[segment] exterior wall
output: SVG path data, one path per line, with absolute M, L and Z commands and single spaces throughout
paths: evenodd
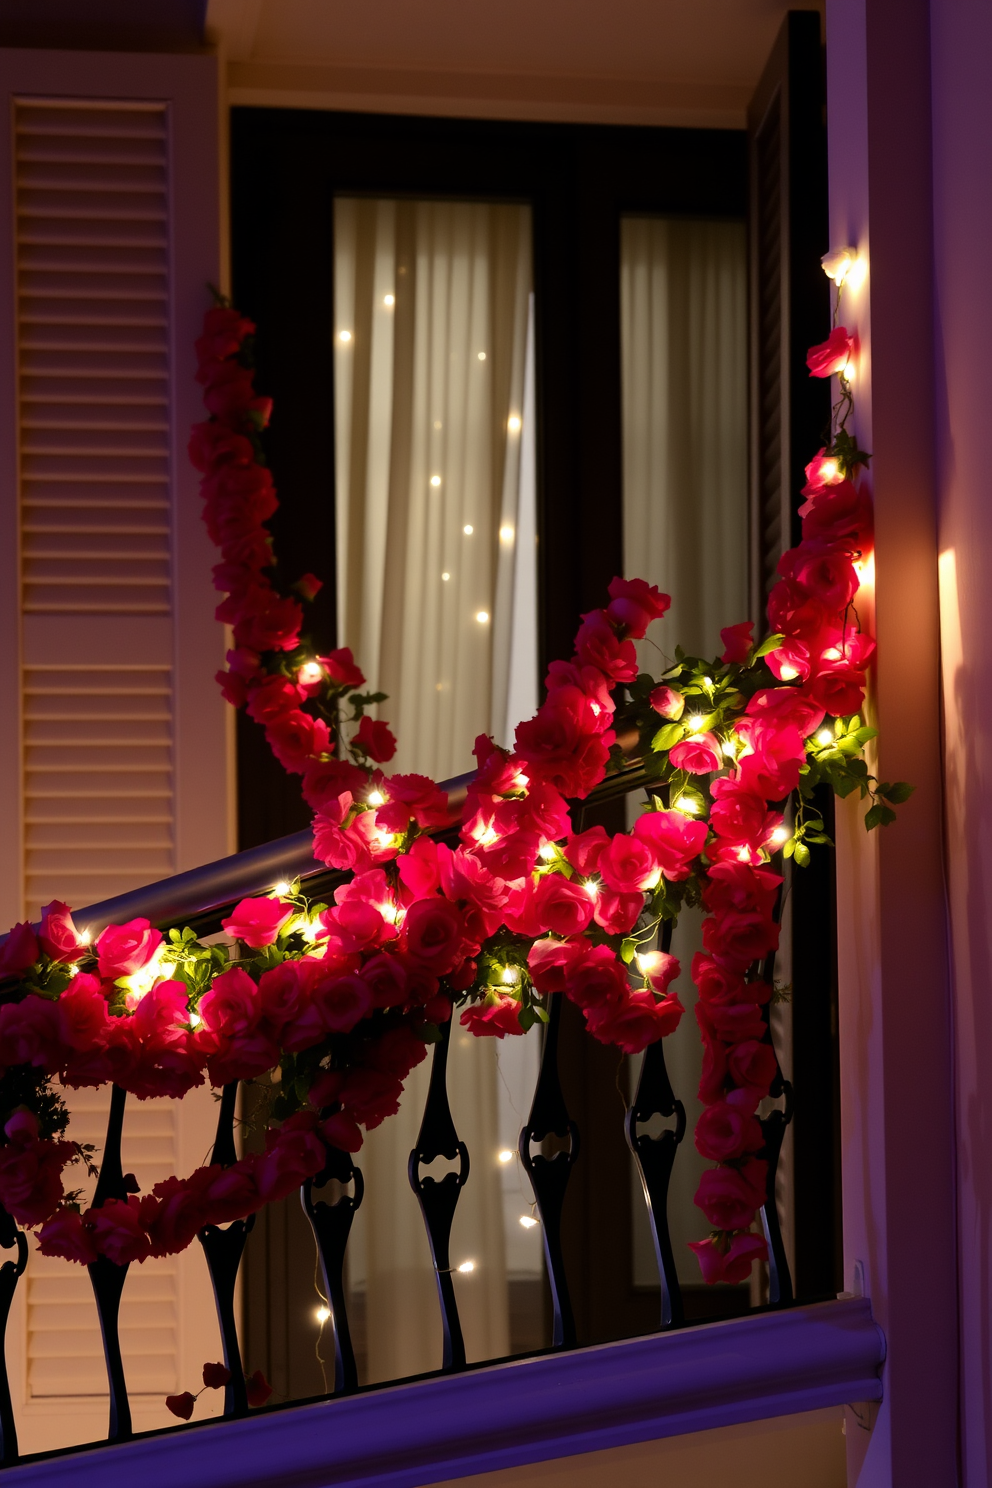
M 962 1479 L 971 1488 L 992 1480 L 992 1090 L 992 939 L 988 914 L 992 891 L 992 771 L 990 767 L 992 654 L 989 636 L 989 562 L 992 540 L 988 453 L 989 410 L 992 405 L 992 313 L 987 246 L 992 239 L 992 101 L 988 81 L 992 52 L 992 8 L 965 0 L 931 0 L 934 207 L 936 420 L 947 813 L 946 832 L 956 1035 L 956 1071 L 959 1293 L 962 1300 L 960 1350 Z

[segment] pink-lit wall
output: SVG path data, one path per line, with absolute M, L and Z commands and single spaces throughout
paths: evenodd
M 874 451 L 871 469 L 877 524 L 875 611 L 879 653 L 871 700 L 880 735 L 876 770 L 882 780 L 912 780 L 918 789 L 896 825 L 868 839 L 853 804 L 843 813 L 838 846 L 845 1260 L 848 1287 L 857 1285 L 858 1270 L 886 1336 L 885 1399 L 875 1420 L 866 1412 L 850 1412 L 847 1429 L 850 1484 L 940 1488 L 957 1482 L 958 1297 L 955 1230 L 952 1018 L 943 849 L 935 433 L 933 208 L 930 101 L 930 7 L 925 0 L 828 0 L 827 24 L 832 243 L 856 245 L 870 267 L 866 282 L 845 300 L 843 319 L 861 334 L 857 429 L 862 446 Z M 977 15 L 979 6 L 932 0 L 935 24 L 946 11 Z M 982 1304 L 972 1282 L 962 1310 L 978 1314 Z M 969 438 L 977 441 L 981 424 L 962 411 Z M 957 55 L 945 63 L 952 90 L 957 88 Z M 978 573 L 979 549 L 969 542 L 969 573 Z M 979 593 L 968 623 L 981 628 Z M 963 512 L 977 494 L 972 486 L 959 500 Z M 975 299 L 990 293 L 975 272 Z M 972 911 L 976 939 L 983 918 Z

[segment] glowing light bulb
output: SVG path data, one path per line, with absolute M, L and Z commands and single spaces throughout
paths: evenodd
M 687 721 L 687 725 L 690 731 L 694 733 L 700 732 L 705 721 L 705 715 L 697 714 L 692 714 Z
M 376 906 L 382 916 L 388 923 L 395 924 L 398 917 L 398 911 L 396 906 L 390 903 L 384 903 Z
M 832 730 L 825 728 L 819 731 L 816 736 L 816 742 L 822 746 L 825 746 L 833 742 L 834 736 Z
M 280 881 L 274 886 L 273 893 L 277 896 L 282 897 L 288 893 L 291 885 L 285 881 Z
M 479 361 L 483 363 L 486 359 L 486 354 L 484 351 L 480 351 L 477 355 Z
M 829 458 L 820 463 L 820 475 L 823 480 L 829 483 L 836 481 L 839 473 L 839 468 L 836 460 Z
M 514 985 L 518 983 L 520 979 L 520 971 L 518 967 L 510 965 L 503 968 L 501 980 L 505 984 L 510 985 Z
M 79 932 L 79 942 L 85 945 L 89 945 L 92 940 L 92 932 L 87 929 Z
M 780 676 L 782 680 L 792 680 L 798 677 L 799 674 L 797 669 L 788 664 L 783 664 L 780 668 Z
M 522 425 L 521 418 L 517 415 L 513 414 L 508 417 L 508 430 L 513 433 L 519 432 Z
M 662 953 L 656 950 L 655 951 L 641 952 L 636 953 L 634 958 L 642 975 L 649 977 L 658 973 L 664 968 L 664 957 Z
M 857 291 L 864 282 L 867 275 L 868 267 L 867 262 L 864 256 L 858 255 L 848 270 L 844 281 L 846 286 L 853 291 Z
M 369 804 L 374 807 L 378 807 L 385 804 L 385 796 L 377 789 L 373 789 L 368 795 L 367 799 Z
M 513 526 L 505 525 L 499 529 L 499 536 L 501 541 L 507 545 L 512 544 L 515 535 Z
M 376 831 L 376 836 L 379 846 L 384 848 L 391 846 L 393 834 L 383 831 Z
M 850 384 L 855 380 L 856 370 L 853 362 L 849 361 L 841 371 L 840 376 Z
M 681 796 L 673 803 L 676 809 L 686 814 L 696 814 L 699 810 L 699 804 L 693 798 L 686 796 Z
M 826 276 L 833 281 L 840 287 L 848 277 L 852 266 L 857 258 L 857 250 L 850 247 L 843 247 L 831 251 L 821 257 L 821 265 Z
M 444 571 L 441 575 L 442 581 L 446 582 L 450 580 L 450 572 Z
M 499 834 L 491 824 L 480 832 L 476 832 L 476 839 L 480 846 L 489 846 L 499 840 Z
M 584 883 L 583 888 L 590 898 L 595 899 L 598 897 L 599 889 L 599 880 L 591 878 Z
M 529 777 L 522 773 L 518 772 L 514 778 L 514 785 L 521 790 L 525 789 L 529 784 Z
M 776 846 L 781 846 L 788 838 L 789 834 L 787 828 L 783 826 L 779 826 L 773 831 L 769 840 Z
M 498 1161 L 503 1164 L 511 1162 L 515 1155 L 513 1151 L 509 1149 L 503 1149 L 498 1154 Z
M 346 329 L 339 332 L 338 340 L 345 344 L 350 343 L 352 339 L 352 333 Z
M 736 754 L 736 744 L 732 739 L 727 739 L 721 742 L 721 750 L 724 756 L 731 758 L 735 758 Z
M 538 1222 L 533 1216 L 527 1215 L 522 1215 L 519 1219 L 520 1225 L 526 1229 L 531 1229 L 537 1226 Z
M 441 483 L 441 476 L 435 474 L 430 479 L 430 485 L 435 488 L 440 487 Z
M 747 846 L 743 846 L 738 849 L 737 854 L 738 860 L 744 863 L 749 863 L 751 854 L 750 850 Z
M 467 1260 L 458 1265 L 457 1270 L 459 1273 L 466 1274 L 473 1272 L 475 1269 L 475 1261 Z
M 478 623 L 483 625 L 488 623 L 490 618 L 488 610 L 481 610 L 476 613 L 475 619 Z
M 386 294 L 383 299 L 384 306 L 391 307 L 395 304 L 395 296 L 392 294 Z
M 707 676 L 702 679 L 704 687 L 712 690 L 713 684 L 713 679 Z
M 79 974 L 79 967 L 75 964 L 71 964 L 68 968 L 68 974 L 71 979 Z
M 191 1012 L 188 1020 L 191 1027 L 196 1028 L 201 1024 L 202 1019 L 198 1012 Z
M 472 535 L 474 531 L 474 528 L 472 524 L 465 524 L 463 527 L 463 531 L 464 535 Z
M 322 670 L 319 664 L 313 660 L 304 664 L 300 669 L 298 675 L 298 680 L 303 684 L 318 682 L 322 676 Z
M 822 659 L 830 661 L 836 661 L 842 659 L 842 652 L 840 647 L 832 646 L 827 648 L 821 653 Z
M 557 855 L 557 849 L 553 843 L 549 842 L 543 845 L 539 851 L 539 855 L 544 861 L 549 862 L 555 859 Z
M 315 1316 L 317 1321 L 322 1325 L 326 1323 L 330 1319 L 331 1315 L 330 1310 L 325 1306 L 320 1306 L 315 1311 Z

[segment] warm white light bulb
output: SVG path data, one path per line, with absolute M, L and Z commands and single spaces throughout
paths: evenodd
M 705 715 L 697 714 L 693 714 L 687 720 L 687 726 L 691 732 L 695 733 L 700 732 L 705 721 Z
M 450 580 L 450 573 L 447 571 L 443 571 L 441 575 L 442 581 L 446 582 Z
M 515 1155 L 513 1151 L 509 1149 L 503 1149 L 498 1154 L 498 1162 L 505 1164 L 511 1162 Z
M 486 359 L 486 354 L 484 351 L 480 351 L 477 355 L 480 362 L 484 362 Z
M 330 1310 L 325 1306 L 320 1306 L 315 1311 L 315 1315 L 318 1322 L 322 1325 L 330 1319 L 331 1315 Z
M 839 286 L 843 284 L 849 275 L 851 268 L 857 257 L 857 250 L 850 247 L 843 247 L 834 250 L 821 257 L 821 265 L 826 276 Z
M 89 945 L 92 940 L 92 932 L 87 929 L 79 932 L 79 941 L 85 945 Z
M 475 1261 L 467 1260 L 458 1265 L 457 1270 L 459 1273 L 466 1274 L 473 1272 L 475 1269 Z
M 509 416 L 508 421 L 508 430 L 513 433 L 519 432 L 522 425 L 521 418 L 517 415 L 514 414 Z
M 528 1230 L 537 1226 L 538 1222 L 535 1218 L 529 1215 L 523 1215 L 518 1219 L 521 1226 Z
M 440 487 L 441 483 L 441 477 L 435 474 L 430 479 L 430 485 L 435 488 Z
M 676 809 L 686 814 L 696 814 L 699 810 L 699 804 L 693 798 L 685 796 L 680 796 L 674 803 Z
M 598 897 L 599 889 L 599 882 L 595 879 L 590 879 L 583 885 L 584 891 L 588 894 L 590 898 L 594 899 Z
M 304 664 L 300 669 L 298 676 L 298 680 L 303 683 L 311 683 L 319 681 L 322 675 L 322 670 L 319 664 L 315 660 Z
M 822 653 L 822 659 L 830 661 L 839 661 L 842 657 L 842 649 L 836 646 L 832 646 L 825 649 Z
M 395 296 L 392 294 L 386 294 L 383 299 L 383 304 L 387 307 L 392 307 L 395 303 Z
M 730 739 L 725 739 L 721 744 L 722 753 L 729 758 L 734 758 L 736 755 L 736 745 L 734 741 Z
M 466 535 L 472 535 L 474 531 L 474 528 L 472 524 L 465 524 L 463 527 L 463 533 Z
M 346 344 L 352 340 L 352 333 L 346 329 L 339 332 L 339 341 Z
M 202 1019 L 198 1012 L 191 1012 L 188 1020 L 191 1027 L 196 1028 L 201 1024 Z
M 499 534 L 500 538 L 503 543 L 508 545 L 513 543 L 514 537 L 514 527 L 507 525 L 500 527 Z
M 483 609 L 477 612 L 475 617 L 478 623 L 483 625 L 488 623 L 490 618 L 489 613 Z
M 856 373 L 853 361 L 849 361 L 842 370 L 840 375 L 849 383 L 854 382 Z
M 385 804 L 385 796 L 377 789 L 373 789 L 368 795 L 367 799 L 369 804 L 374 807 L 377 807 Z
M 557 849 L 553 843 L 549 842 L 543 845 L 539 851 L 539 855 L 544 861 L 548 862 L 553 861 L 557 854 Z
M 788 664 L 783 664 L 780 668 L 780 676 L 782 680 L 794 680 L 799 674 L 797 669 Z
M 524 790 L 529 784 L 529 778 L 525 773 L 518 772 L 514 778 L 514 784 L 517 789 Z
M 514 985 L 518 983 L 520 979 L 520 972 L 518 967 L 510 965 L 503 968 L 501 980 L 505 984 L 510 985 Z
M 816 742 L 822 746 L 825 746 L 833 742 L 834 736 L 832 730 L 825 728 L 819 731 L 816 736 Z
M 281 897 L 285 895 L 289 892 L 290 886 L 288 882 L 284 881 L 280 881 L 274 886 L 273 893 L 277 896 Z
M 779 826 L 771 833 L 770 841 L 777 846 L 781 846 L 788 838 L 789 834 L 787 828 L 783 826 Z

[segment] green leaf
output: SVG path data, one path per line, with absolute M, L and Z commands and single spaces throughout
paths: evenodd
M 877 802 L 866 812 L 865 823 L 866 830 L 870 831 L 879 826 L 892 824 L 896 819 L 896 813 L 888 806 L 881 802 Z
M 808 866 L 810 859 L 810 855 L 808 847 L 802 842 L 796 842 L 794 855 L 795 861 L 800 867 L 804 867 Z
M 784 639 L 784 634 L 773 634 L 766 638 L 754 651 L 754 658 L 757 659 L 764 656 L 778 648 Z
M 892 784 L 884 784 L 877 787 L 877 793 L 893 804 L 903 804 L 914 792 L 916 787 L 906 782 L 896 782 Z
M 632 962 L 637 946 L 637 940 L 628 937 L 623 940 L 620 950 L 620 956 L 623 962 L 628 965 Z
M 651 748 L 657 752 L 668 750 L 684 736 L 684 729 L 680 723 L 669 723 L 660 728 L 654 736 L 651 742 Z
M 867 725 L 857 729 L 854 733 L 854 736 L 861 745 L 878 736 L 878 729 Z
M 791 858 L 797 849 L 798 844 L 794 838 L 791 838 L 784 843 L 783 850 L 783 855 L 786 859 Z

